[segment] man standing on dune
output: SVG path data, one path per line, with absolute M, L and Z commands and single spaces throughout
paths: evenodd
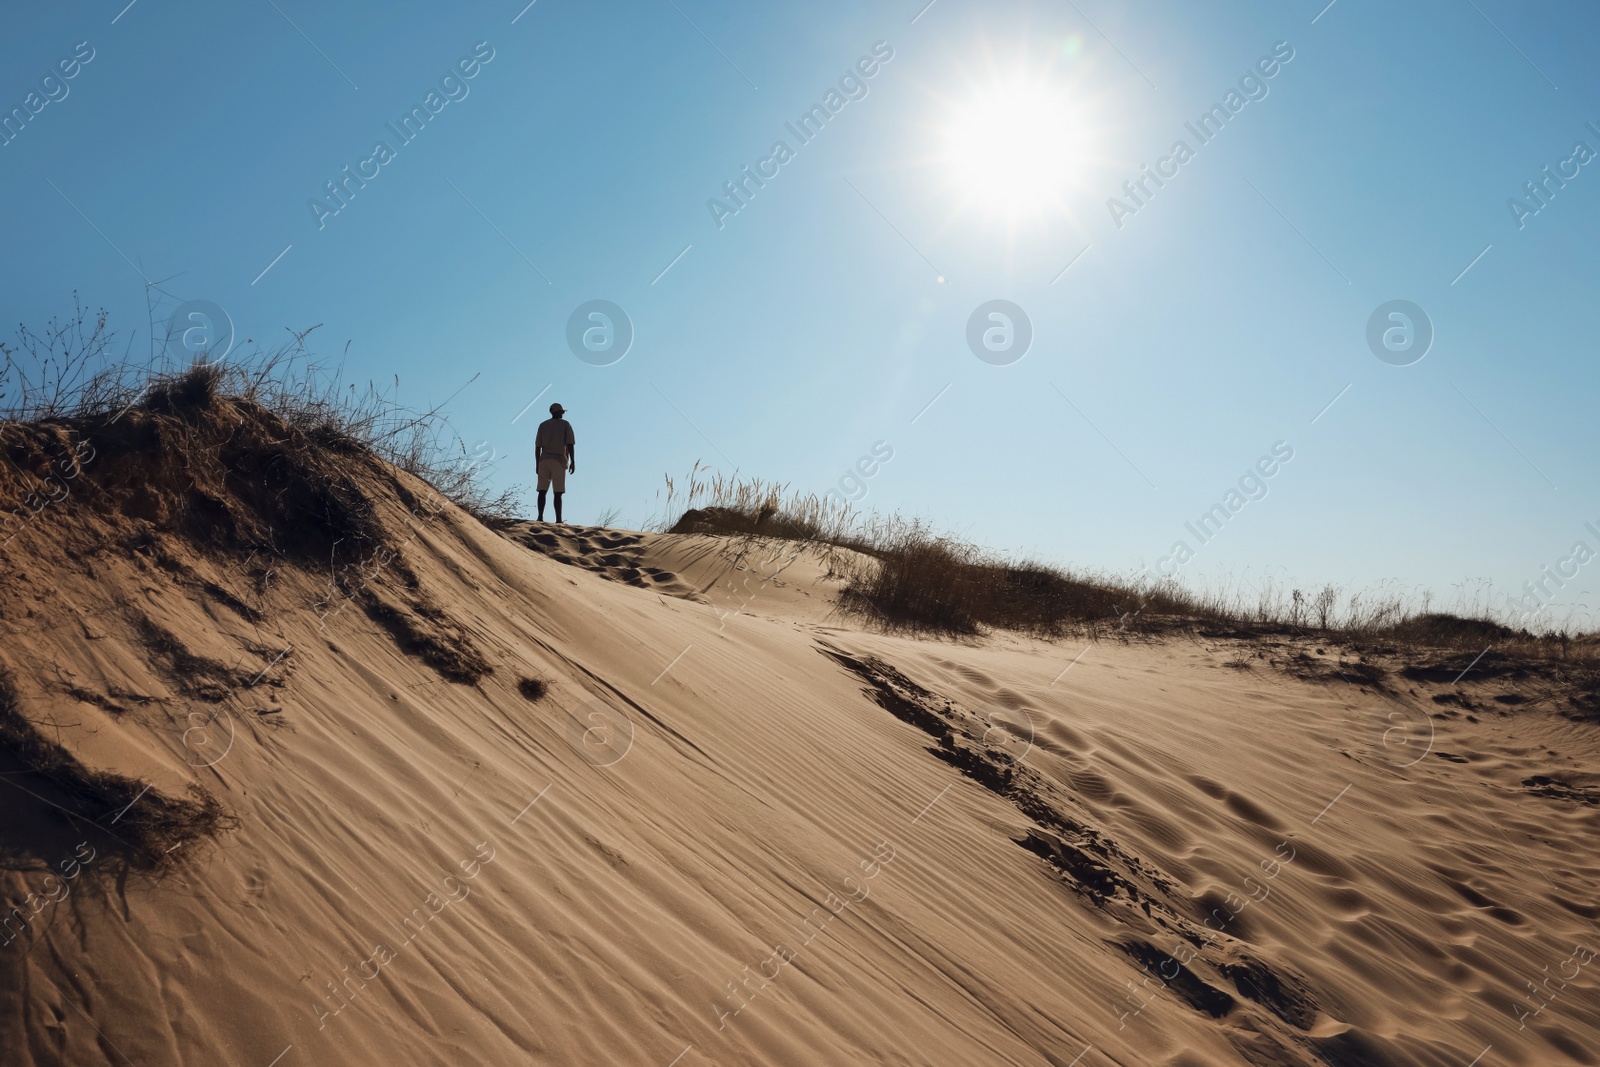
M 575 473 L 575 440 L 572 426 L 564 419 L 565 409 L 558 403 L 552 403 L 549 409 L 551 417 L 540 424 L 537 430 L 535 445 L 538 521 L 544 521 L 547 490 L 553 487 L 555 522 L 562 523 L 562 497 L 565 490 L 565 477 L 567 473 Z

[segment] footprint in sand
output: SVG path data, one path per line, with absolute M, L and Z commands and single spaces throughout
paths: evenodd
M 1110 800 L 1115 792 L 1115 787 L 1107 778 L 1092 770 L 1068 771 L 1069 780 L 1074 791 L 1087 800 L 1103 802 Z
M 1285 827 L 1280 820 L 1254 801 L 1240 793 L 1229 791 L 1225 801 L 1226 806 L 1237 815 L 1256 825 L 1276 831 L 1282 831 Z
M 249 905 L 253 902 L 263 898 L 270 880 L 267 868 L 258 866 L 251 869 L 245 877 L 246 904 Z
M 969 682 L 985 687 L 994 687 L 996 683 L 990 676 L 964 665 L 957 665 L 955 669 L 957 674 Z
M 1526 925 L 1527 921 L 1518 911 L 1500 904 L 1464 882 L 1448 875 L 1441 871 L 1447 887 L 1459 895 L 1476 909 L 1483 911 L 1507 925 L 1518 926 Z

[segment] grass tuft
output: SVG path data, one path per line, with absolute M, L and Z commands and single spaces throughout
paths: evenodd
M 1149 632 L 1199 624 L 1219 636 L 1264 634 L 1315 636 L 1374 649 L 1431 650 L 1476 654 L 1492 647 L 1507 655 L 1591 665 L 1600 664 L 1600 634 L 1562 629 L 1539 631 L 1505 624 L 1480 600 L 1466 605 L 1466 614 L 1432 610 L 1430 596 L 1409 596 L 1388 587 L 1351 592 L 1329 585 L 1310 592 L 1268 580 L 1232 589 L 1194 590 L 1175 580 L 1087 573 L 1033 560 L 1014 560 L 937 530 L 920 520 L 859 514 L 847 503 L 789 492 L 783 484 L 723 477 L 697 464 L 683 484 L 667 477 L 667 532 L 716 534 L 751 541 L 775 539 L 809 542 L 832 554 L 829 561 L 846 579 L 842 607 L 888 628 L 965 636 L 996 628 L 1051 637 L 1086 628 Z
M 148 360 L 132 359 L 131 348 L 117 355 L 104 309 L 92 314 L 76 301 L 72 315 L 51 321 L 42 333 L 19 326 L 14 344 L 0 343 L 0 437 L 19 427 L 67 426 L 84 436 L 115 440 L 127 430 L 114 430 L 132 413 L 135 424 L 176 417 L 180 424 L 215 426 L 217 409 L 230 402 L 271 415 L 286 450 L 314 450 L 324 456 L 370 454 L 420 478 L 458 506 L 488 523 L 515 519 L 520 489 L 514 486 L 495 494 L 484 483 L 494 456 L 469 448 L 450 428 L 442 405 L 418 411 L 398 402 L 398 378 L 392 387 L 346 381 L 341 368 L 326 366 L 311 356 L 307 340 L 318 327 L 294 332 L 277 348 L 239 347 L 226 361 L 179 364 L 153 346 Z M 184 433 L 184 425 L 163 425 L 167 444 Z

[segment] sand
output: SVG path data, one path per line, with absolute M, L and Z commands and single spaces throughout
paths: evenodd
M 3 650 L 25 713 L 88 768 L 135 777 L 171 798 L 200 785 L 238 822 L 215 837 L 184 840 L 157 873 L 118 854 L 112 811 L 93 825 L 67 819 L 11 764 L 0 779 L 4 898 L 32 919 L 0 952 L 0 1058 L 7 1066 L 388 1064 L 893 1065 L 1556 1064 L 1600 1062 L 1597 730 L 1562 716 L 1517 678 L 1300 680 L 1225 637 L 938 640 L 886 634 L 835 609 L 838 585 L 820 554 L 713 538 L 529 525 L 496 532 L 447 507 L 400 549 L 418 588 L 375 566 L 371 587 L 446 647 L 476 652 L 491 674 L 421 654 L 361 607 L 326 600 L 326 579 L 306 568 L 245 566 L 166 535 L 155 550 L 72 555 L 49 532 L 65 509 L 4 549 Z M 183 654 L 159 650 L 142 618 L 176 639 Z M 548 684 L 538 701 L 518 692 L 523 677 Z

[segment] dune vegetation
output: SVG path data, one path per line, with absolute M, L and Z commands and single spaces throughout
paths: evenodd
M 1537 632 L 1505 625 L 1485 596 L 1458 612 L 1434 610 L 1430 593 L 1408 595 L 1386 589 L 1350 591 L 1331 585 L 1304 590 L 1269 579 L 1246 588 L 1196 590 L 1176 580 L 1077 570 L 1038 560 L 1015 559 L 935 529 L 921 519 L 860 513 L 822 496 L 754 478 L 731 478 L 697 465 L 684 480 L 666 477 L 667 518 L 659 526 L 672 533 L 700 533 L 738 538 L 795 540 L 823 547 L 847 581 L 841 605 L 864 619 L 895 629 L 970 636 L 996 628 L 1055 638 L 1084 629 L 1144 633 L 1194 626 L 1254 635 L 1290 634 L 1383 649 L 1477 651 L 1493 648 L 1504 654 L 1586 665 L 1600 663 L 1600 633 L 1552 628 Z

